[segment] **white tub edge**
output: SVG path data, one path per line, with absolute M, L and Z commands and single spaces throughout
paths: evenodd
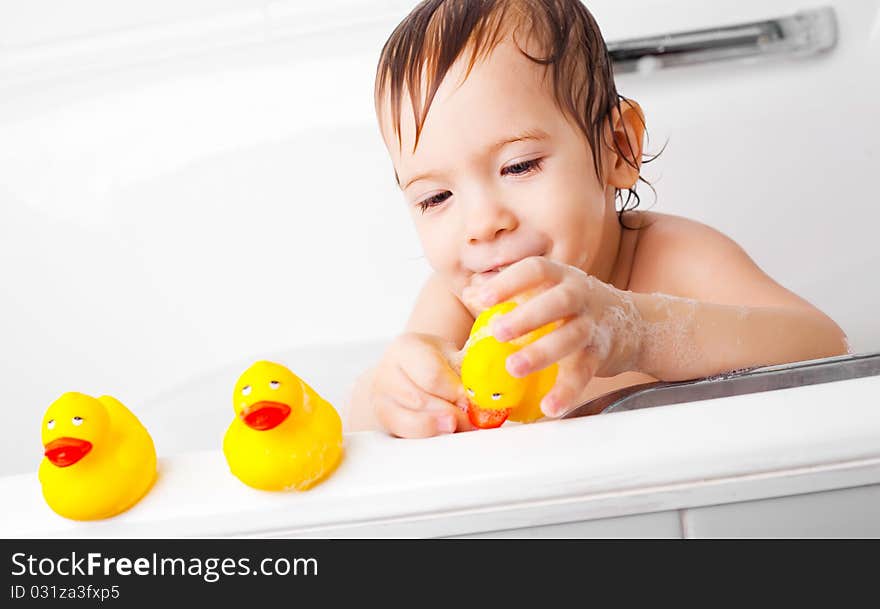
M 880 376 L 610 415 L 521 426 L 422 440 L 400 440 L 373 431 L 346 435 L 346 459 L 329 480 L 306 493 L 265 493 L 246 488 L 229 474 L 219 449 L 160 458 L 160 479 L 147 497 L 130 511 L 104 522 L 78 523 L 56 516 L 43 502 L 35 473 L 0 478 L 3 501 L 0 537 L 188 537 L 225 536 L 439 536 L 637 514 L 880 483 Z

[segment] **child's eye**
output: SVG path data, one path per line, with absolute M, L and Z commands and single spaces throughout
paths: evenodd
M 540 169 L 542 158 L 535 159 L 521 161 L 502 168 L 501 173 L 503 175 L 516 175 L 514 176 L 524 175 Z
M 430 208 L 435 207 L 441 204 L 450 197 L 452 193 L 448 191 L 442 192 L 427 198 L 418 203 L 419 208 L 421 209 L 422 213 L 426 212 Z

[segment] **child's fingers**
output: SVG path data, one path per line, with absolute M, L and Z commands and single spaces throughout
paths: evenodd
M 457 374 L 452 370 L 450 361 L 458 356 L 454 346 L 437 345 L 418 335 L 402 336 L 379 373 L 375 376 L 371 390 L 373 409 L 380 424 L 393 435 L 412 438 L 422 438 L 471 428 L 466 416 L 467 397 Z
M 451 367 L 444 354 L 431 346 L 422 344 L 417 348 L 409 350 L 405 364 L 401 369 L 411 382 L 423 391 L 453 404 L 466 400 L 466 395 L 459 377 Z
M 465 353 L 464 349 L 459 349 L 453 344 L 452 343 L 442 346 L 440 350 L 445 361 L 445 365 L 449 367 L 455 375 L 456 379 L 460 379 L 461 364 Z M 461 392 L 462 397 L 465 397 L 465 393 Z
M 426 410 L 438 413 L 450 411 L 452 409 L 459 409 L 456 405 L 424 391 L 414 383 L 401 366 L 395 365 L 384 373 L 380 379 L 376 379 L 375 394 L 390 396 L 396 403 L 414 410 Z
M 533 256 L 524 259 L 503 270 L 479 288 L 478 299 L 484 306 L 488 307 L 508 299 L 529 289 L 537 287 L 548 282 L 559 282 L 563 275 L 563 267 L 560 265 L 540 256 Z
M 481 299 L 481 292 L 479 287 L 475 286 L 467 286 L 463 288 L 461 295 L 461 299 L 465 306 L 473 310 L 481 312 L 485 307 Z
M 587 350 L 583 350 L 559 362 L 559 370 L 556 382 L 551 390 L 543 399 L 540 406 L 543 413 L 550 417 L 558 417 L 577 405 L 578 399 L 586 386 L 594 376 L 598 366 L 598 362 L 594 352 Z
M 541 327 L 548 323 L 574 316 L 584 310 L 586 297 L 584 293 L 578 291 L 571 287 L 570 283 L 562 282 L 547 290 L 540 293 L 530 300 L 522 304 L 509 313 L 495 317 L 491 322 L 491 326 L 494 337 L 500 341 L 509 341 Z
M 451 411 L 453 407 L 438 411 L 425 409 L 419 410 L 406 407 L 387 395 L 381 395 L 375 398 L 374 406 L 377 418 L 382 426 L 392 434 L 399 437 L 412 438 L 424 438 L 446 433 L 453 433 L 457 425 L 456 415 Z
M 423 401 L 422 392 L 403 371 L 399 365 L 396 364 L 385 367 L 382 374 L 377 376 L 374 382 L 373 392 L 378 395 L 393 396 L 396 401 L 401 404 L 415 409 L 419 408 L 422 401 Z
M 505 363 L 507 371 L 514 377 L 523 377 L 531 373 L 542 369 L 584 348 L 592 339 L 595 325 L 589 316 L 578 316 L 567 321 L 558 328 L 536 340 L 508 357 Z
M 472 424 L 467 413 L 466 408 L 462 409 L 456 408 L 455 413 L 457 425 L 457 431 L 472 431 L 478 428 Z

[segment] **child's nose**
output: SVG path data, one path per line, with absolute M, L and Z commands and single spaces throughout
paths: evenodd
M 490 199 L 482 199 L 469 205 L 466 219 L 465 230 L 468 243 L 473 244 L 485 241 L 490 241 L 498 237 L 501 233 L 515 229 L 517 225 L 517 219 L 511 210 L 501 203 Z

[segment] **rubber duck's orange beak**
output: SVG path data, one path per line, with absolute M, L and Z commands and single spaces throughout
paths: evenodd
M 260 401 L 244 408 L 239 415 L 244 423 L 254 430 L 263 431 L 272 429 L 279 425 L 289 416 L 291 409 L 289 406 L 283 403 L 267 401 Z
M 47 459 L 56 466 L 61 467 L 67 467 L 74 464 L 84 457 L 92 448 L 92 444 L 85 440 L 68 437 L 61 437 L 50 442 L 44 446 L 45 451 L 44 454 Z
M 482 429 L 487 429 L 499 427 L 506 421 L 511 412 L 511 408 L 491 410 L 480 408 L 470 400 L 468 400 L 467 414 L 470 421 L 475 427 Z

